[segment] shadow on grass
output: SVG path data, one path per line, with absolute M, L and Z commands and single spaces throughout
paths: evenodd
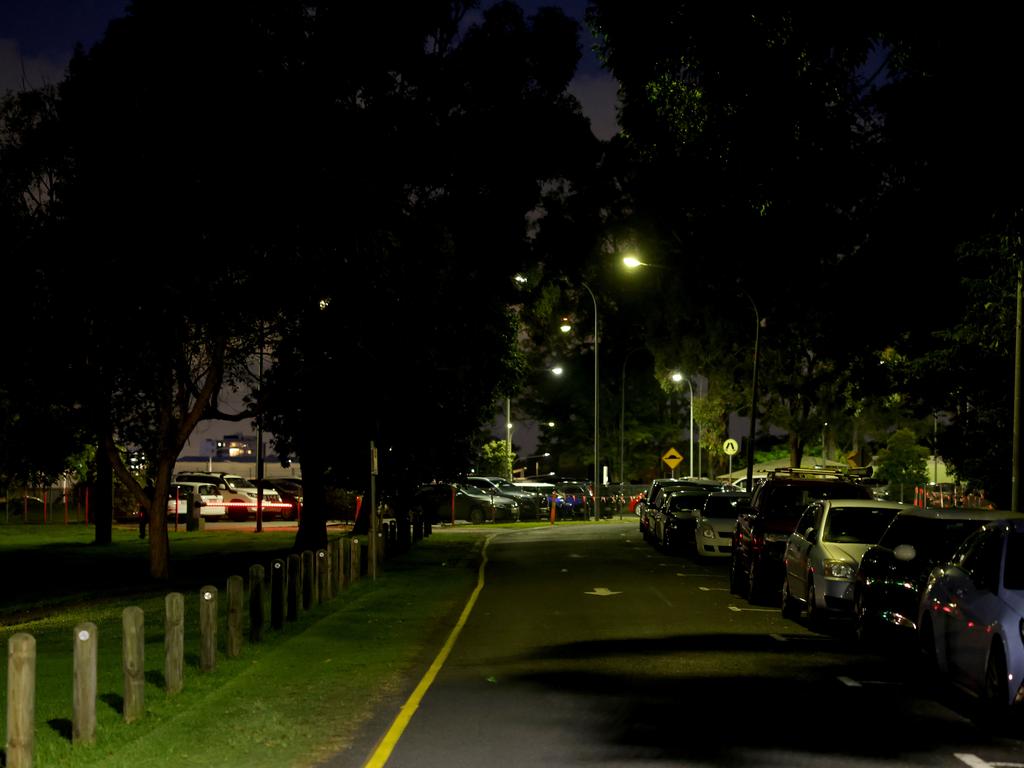
M 72 721 L 65 718 L 55 718 L 47 721 L 49 727 L 66 740 L 71 741 L 73 737 L 72 730 Z
M 162 688 L 166 687 L 166 679 L 164 673 L 158 670 L 149 670 L 145 672 L 145 680 L 149 683 L 157 687 Z
M 111 707 L 114 711 L 123 716 L 124 712 L 124 699 L 122 695 L 115 693 L 106 693 L 100 695 L 98 698 Z

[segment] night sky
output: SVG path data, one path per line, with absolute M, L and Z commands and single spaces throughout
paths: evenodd
M 89 47 L 102 36 L 109 20 L 124 15 L 128 0 L 1 0 L 0 5 L 0 92 L 21 89 L 24 82 L 31 88 L 61 80 L 76 43 Z M 616 82 L 602 70 L 592 51 L 593 39 L 584 26 L 581 41 L 584 55 L 571 90 L 580 100 L 597 136 L 604 139 L 610 138 L 617 130 L 615 119 Z M 542 5 L 561 6 L 567 14 L 582 21 L 587 0 L 525 0 L 519 4 L 529 15 Z

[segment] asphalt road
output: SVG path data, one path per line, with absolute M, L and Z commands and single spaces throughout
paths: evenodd
M 551 766 L 1001 766 L 1024 765 L 1024 730 L 994 731 L 973 721 L 970 702 L 919 677 L 910 658 L 896 653 L 867 653 L 841 624 L 819 628 L 782 618 L 778 609 L 751 606 L 728 592 L 726 561 L 698 562 L 689 557 L 661 553 L 642 540 L 634 521 L 497 532 L 488 545 L 483 587 L 451 650 L 402 728 L 374 735 L 388 746 L 368 755 L 352 755 L 331 765 L 385 765 L 389 768 L 457 768 Z

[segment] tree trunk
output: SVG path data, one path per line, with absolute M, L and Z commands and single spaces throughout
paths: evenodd
M 152 498 L 148 500 L 148 509 L 144 513 L 148 515 L 150 575 L 155 579 L 165 581 L 169 580 L 169 540 L 167 528 L 167 500 L 169 496 L 170 480 L 174 464 L 174 459 L 158 458 L 156 477 L 154 481 Z
M 94 523 L 95 533 L 94 543 L 100 545 L 110 545 L 112 540 L 113 502 L 113 470 L 107 453 L 103 450 L 96 450 L 96 482 L 92 490 L 90 501 L 90 513 Z
M 804 442 L 796 433 L 790 432 L 788 439 L 790 459 L 790 466 L 796 468 L 801 466 L 804 448 Z
M 303 475 L 303 495 L 304 501 L 295 543 L 295 551 L 300 552 L 307 550 L 316 551 L 327 548 L 326 520 L 328 511 L 325 485 L 323 481 L 324 474 L 317 461 L 307 461 L 306 457 L 302 457 Z

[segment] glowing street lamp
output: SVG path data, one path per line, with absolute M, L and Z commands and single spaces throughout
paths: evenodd
M 692 384 L 689 377 L 677 372 L 673 372 L 670 377 L 672 381 L 678 383 L 685 379 L 688 385 L 690 393 L 690 405 L 689 409 L 690 413 L 689 424 L 689 461 L 690 463 L 689 476 L 693 478 L 693 452 L 694 448 L 693 441 L 694 432 L 693 419 L 693 404 L 694 398 Z

